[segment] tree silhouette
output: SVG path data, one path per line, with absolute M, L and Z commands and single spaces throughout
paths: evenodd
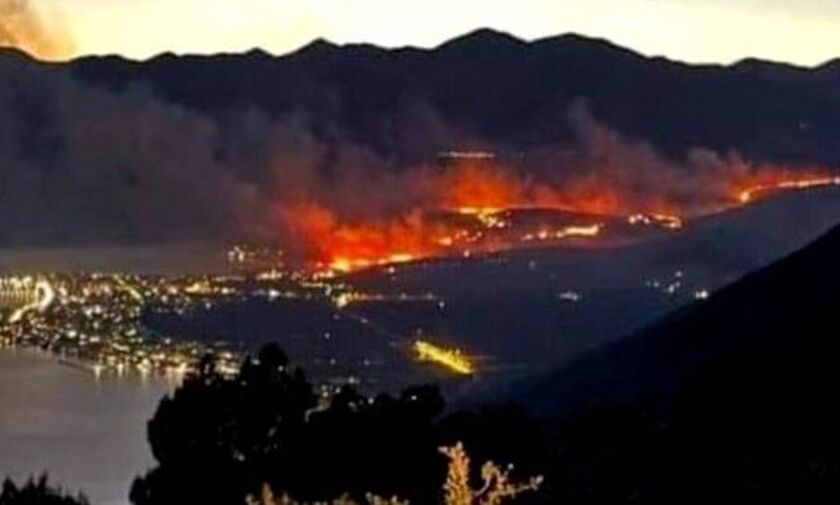
M 247 360 L 236 378 L 227 378 L 218 373 L 209 358 L 202 361 L 194 374 L 189 376 L 173 395 L 163 399 L 148 426 L 148 435 L 152 453 L 160 465 L 132 485 L 131 500 L 139 504 L 171 503 L 207 500 L 211 503 L 241 503 L 243 496 L 265 480 L 268 471 L 286 472 L 272 464 L 276 461 L 289 461 L 295 437 L 300 437 L 307 412 L 316 406 L 316 398 L 301 371 L 289 369 L 288 359 L 275 345 L 261 350 L 257 361 Z
M 325 500 L 346 494 L 349 498 L 362 501 L 369 492 L 384 496 L 400 496 L 414 503 L 434 503 L 439 499 L 441 482 L 446 474 L 446 462 L 439 456 L 438 447 L 452 444 L 460 434 L 482 459 L 521 461 L 529 472 L 537 459 L 520 449 L 516 459 L 504 453 L 504 440 L 520 443 L 519 435 L 500 431 L 514 429 L 528 433 L 532 439 L 539 432 L 524 414 L 512 411 L 443 417 L 444 401 L 437 387 L 423 386 L 407 389 L 397 396 L 383 394 L 370 398 L 347 386 L 327 401 L 319 401 L 301 370 L 290 366 L 288 359 L 275 344 L 262 349 L 255 360 L 247 359 L 235 377 L 224 377 L 215 370 L 210 359 L 205 360 L 170 397 L 163 399 L 148 426 L 149 441 L 158 466 L 135 480 L 129 497 L 137 505 L 158 505 L 176 503 L 242 504 L 246 495 L 259 495 L 263 485 L 307 502 Z
M 88 505 L 88 501 L 84 495 L 73 496 L 56 487 L 51 486 L 48 482 L 48 478 L 45 474 L 37 478 L 30 478 L 21 486 L 16 485 L 11 479 L 7 479 L 3 482 L 0 494 L 0 505 Z

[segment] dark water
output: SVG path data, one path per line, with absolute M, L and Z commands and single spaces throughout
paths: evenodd
M 72 491 L 83 490 L 95 505 L 126 504 L 131 479 L 154 463 L 145 441 L 145 424 L 152 414 L 160 398 L 167 391 L 167 385 L 134 378 L 109 378 L 97 379 L 88 373 L 60 364 L 54 357 L 40 352 L 27 350 L 0 350 L 0 474 L 22 479 L 33 473 L 48 471 L 52 480 Z
M 173 275 L 213 273 L 226 271 L 225 254 L 225 245 L 170 245 L 168 246 L 132 246 L 56 248 L 34 248 L 0 249 L 0 274 L 16 273 L 27 274 L 49 272 L 107 272 Z

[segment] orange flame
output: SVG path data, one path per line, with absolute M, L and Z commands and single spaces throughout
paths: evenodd
M 788 190 L 797 190 L 812 189 L 821 187 L 840 186 L 840 177 L 826 169 L 805 169 L 793 171 L 789 169 L 777 169 L 760 172 L 739 180 L 733 181 L 733 193 L 737 195 L 738 202 L 742 204 L 750 204 L 762 196 L 769 196 L 776 193 Z
M 527 182 L 501 170 L 496 166 L 478 160 L 464 159 L 451 170 L 447 170 L 435 180 L 431 188 L 441 207 L 449 209 L 460 209 L 465 213 L 494 213 L 506 208 L 521 206 L 527 201 Z
M 325 205 L 314 201 L 283 206 L 280 210 L 282 225 L 309 264 L 336 272 L 348 272 L 375 266 L 455 254 L 469 256 L 475 253 L 499 251 L 547 242 L 597 240 L 611 225 L 605 224 L 611 220 L 631 226 L 647 226 L 667 230 L 680 230 L 687 219 L 744 205 L 777 192 L 840 185 L 840 177 L 825 169 L 792 169 L 769 167 L 736 171 L 728 180 L 716 181 L 702 191 L 702 201 L 683 202 L 682 196 L 663 187 L 655 194 L 639 194 L 638 189 L 611 184 L 591 175 L 554 184 L 519 176 L 492 160 L 463 158 L 445 169 L 411 174 L 412 202 L 428 202 L 424 204 L 406 204 L 406 208 L 392 217 L 373 221 L 347 220 Z M 521 231 L 511 229 L 510 211 L 537 209 L 569 214 L 572 223 Z M 441 218 L 441 214 L 461 216 L 461 220 Z
M 427 234 L 429 228 L 417 212 L 389 222 L 356 224 L 341 223 L 331 210 L 315 203 L 306 203 L 283 207 L 281 211 L 281 219 L 285 227 L 297 237 L 304 256 L 321 266 L 340 272 L 346 272 L 383 264 L 409 262 L 417 258 L 433 255 L 439 247 Z

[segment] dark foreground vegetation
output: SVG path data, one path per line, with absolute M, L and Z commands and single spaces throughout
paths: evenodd
M 149 442 L 159 465 L 132 485 L 131 500 L 138 505 L 150 505 L 193 502 L 241 505 L 246 494 L 258 495 L 263 484 L 303 501 L 328 500 L 346 493 L 361 501 L 369 491 L 382 496 L 399 496 L 414 503 L 439 503 L 442 484 L 446 477 L 446 458 L 442 458 L 438 448 L 462 441 L 475 461 L 517 462 L 516 474 L 535 475 L 548 465 L 545 434 L 522 412 L 508 407 L 470 414 L 443 415 L 444 401 L 436 387 L 410 388 L 397 397 L 382 395 L 370 399 L 349 388 L 331 399 L 328 405 L 321 404 L 301 371 L 290 367 L 286 356 L 275 346 L 267 346 L 260 352 L 257 360 L 246 362 L 238 376 L 226 379 L 215 371 L 209 360 L 170 397 L 163 400 L 149 426 Z
M 88 505 L 87 499 L 82 495 L 71 495 L 56 487 L 49 484 L 47 476 L 44 475 L 36 479 L 32 477 L 20 486 L 10 479 L 5 480 L 0 491 L 0 505 Z
M 263 484 L 303 501 L 327 500 L 347 493 L 362 503 L 368 491 L 383 496 L 398 496 L 418 504 L 441 503 L 441 484 L 446 476 L 446 463 L 437 449 L 461 440 L 475 461 L 516 462 L 515 475 L 542 475 L 546 478 L 540 492 L 520 497 L 515 503 L 613 504 L 836 503 L 840 500 L 840 417 L 830 397 L 834 382 L 815 372 L 797 356 L 782 364 L 734 361 L 681 388 L 667 406 L 656 402 L 591 406 L 553 420 L 534 419 L 514 407 L 443 415 L 443 399 L 432 387 L 411 388 L 398 397 L 381 396 L 370 400 L 349 389 L 321 408 L 300 371 L 290 369 L 281 352 L 270 346 L 235 379 L 224 379 L 207 366 L 163 403 L 149 425 L 150 442 L 159 466 L 135 481 L 130 496 L 135 505 L 182 503 L 242 504 L 245 495 L 259 495 Z M 814 380 L 827 380 L 816 390 Z

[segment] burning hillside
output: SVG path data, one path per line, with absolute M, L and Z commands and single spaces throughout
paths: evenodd
M 720 179 L 712 179 L 708 173 L 692 179 L 703 184 L 689 189 L 685 183 L 656 185 L 653 181 L 610 181 L 597 172 L 553 181 L 527 176 L 491 158 L 462 156 L 443 167 L 426 167 L 404 174 L 400 189 L 405 194 L 405 204 L 370 218 L 347 218 L 324 202 L 310 200 L 280 207 L 281 226 L 300 245 L 303 261 L 313 267 L 345 272 L 376 266 L 440 257 L 466 257 L 515 249 L 564 243 L 589 246 L 602 246 L 679 230 L 690 220 L 752 203 L 765 196 L 785 191 L 840 185 L 840 178 L 827 169 L 791 169 L 767 166 L 754 167 L 741 162 L 733 167 L 729 175 L 719 172 Z
M 426 258 L 467 256 L 561 243 L 596 247 L 676 231 L 693 218 L 740 206 L 778 191 L 837 183 L 831 170 L 774 167 L 749 163 L 734 154 L 723 155 L 704 149 L 692 149 L 679 159 L 661 154 L 647 141 L 628 138 L 596 121 L 583 103 L 570 105 L 564 127 L 569 137 L 523 149 L 511 144 L 487 140 L 469 129 L 465 133 L 445 123 L 442 132 L 457 131 L 430 142 L 427 137 L 398 127 L 394 136 L 413 153 L 432 153 L 456 144 L 502 152 L 448 153 L 432 162 L 418 163 L 419 154 L 409 157 L 374 148 L 340 129 L 322 128 L 294 115 L 276 117 L 233 110 L 225 120 L 205 115 L 134 88 L 118 91 L 88 86 L 60 72 L 47 72 L 36 66 L 9 67 L 1 73 L 9 92 L 0 95 L 0 129 L 10 138 L 29 138 L 27 143 L 8 142 L 0 146 L 0 177 L 3 181 L 0 216 L 0 240 L 7 246 L 74 244 L 224 243 L 233 241 L 280 245 L 287 263 L 346 271 Z M 55 125 L 51 128 L 32 128 L 41 123 Z

